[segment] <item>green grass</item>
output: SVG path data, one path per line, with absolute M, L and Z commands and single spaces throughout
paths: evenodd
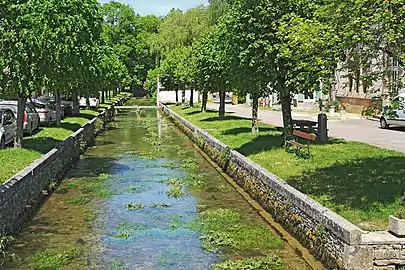
M 72 134 L 91 119 L 98 115 L 99 111 L 95 110 L 81 110 L 80 115 L 75 117 L 67 117 L 62 121 L 62 125 L 59 127 L 54 126 L 50 127 L 41 127 L 37 133 L 29 137 L 25 137 L 23 142 L 24 148 L 20 149 L 8 148 L 0 151 L 0 164 L 3 164 L 0 168 L 0 184 L 4 182 L 53 148 L 55 144 L 62 141 Z M 103 110 L 108 106 L 119 99 L 124 94 L 120 94 L 109 101 L 107 101 L 108 105 L 104 104 L 100 105 L 99 110 Z
M 174 107 L 173 110 L 208 132 L 223 142 L 265 168 L 296 188 L 349 220 L 364 229 L 371 230 L 386 229 L 389 215 L 398 215 L 405 212 L 405 204 L 401 199 L 405 189 L 405 154 L 376 147 L 362 143 L 333 139 L 327 144 L 311 144 L 311 157 L 307 159 L 299 158 L 295 154 L 287 152 L 283 146 L 283 139 L 280 132 L 275 126 L 260 124 L 260 132 L 256 134 L 251 134 L 251 120 L 238 117 L 228 114 L 224 120 L 220 121 L 217 112 L 211 111 L 201 114 L 199 108 Z

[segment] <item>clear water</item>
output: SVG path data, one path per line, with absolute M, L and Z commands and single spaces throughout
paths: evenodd
M 212 264 L 229 259 L 240 259 L 275 254 L 282 259 L 285 269 L 310 269 L 304 260 L 291 248 L 285 244 L 273 250 L 247 250 L 229 249 L 225 252 L 210 252 L 203 248 L 202 233 L 186 226 L 197 217 L 202 210 L 223 208 L 232 209 L 242 214 L 249 222 L 258 226 L 269 226 L 262 218 L 200 154 L 194 147 L 191 141 L 158 112 L 154 110 L 149 111 L 128 112 L 117 117 L 117 121 L 109 125 L 107 130 L 98 137 L 96 143 L 67 175 L 66 178 L 20 235 L 10 250 L 16 255 L 17 261 L 7 263 L 0 267 L 4 269 L 188 269 L 192 270 L 209 269 Z M 184 195 L 177 198 L 166 195 L 172 187 L 166 183 L 168 179 L 185 177 L 192 173 L 205 176 L 202 187 L 181 189 Z M 187 160 L 196 162 L 191 169 L 184 165 Z M 128 209 L 129 202 L 142 209 Z M 65 255 L 72 250 L 76 251 L 74 256 Z M 62 259 L 67 259 L 62 263 L 53 263 Z

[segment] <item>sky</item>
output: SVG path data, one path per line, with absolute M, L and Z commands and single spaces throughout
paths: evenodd
M 135 12 L 141 15 L 146 15 L 153 14 L 158 16 L 167 14 L 172 8 L 178 8 L 184 10 L 197 6 L 201 4 L 207 4 L 208 0 L 115 0 L 126 4 L 130 5 L 134 8 Z M 104 3 L 109 2 L 109 0 L 99 0 L 99 2 Z

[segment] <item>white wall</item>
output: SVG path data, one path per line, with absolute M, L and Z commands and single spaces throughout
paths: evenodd
M 159 94 L 159 99 L 161 103 L 175 103 L 176 101 L 176 96 L 175 91 L 160 91 Z M 193 97 L 194 102 L 199 102 L 200 100 L 200 96 L 198 91 L 194 91 L 194 99 Z M 190 90 L 186 90 L 186 102 L 189 102 L 190 98 L 190 94 L 191 92 Z M 179 102 L 181 102 L 182 96 L 182 92 L 180 89 L 178 92 L 178 98 Z

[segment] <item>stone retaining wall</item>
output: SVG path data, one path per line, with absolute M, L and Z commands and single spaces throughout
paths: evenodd
M 86 124 L 65 140 L 55 145 L 55 148 L 35 161 L 30 165 L 0 186 L 0 235 L 13 235 L 20 231 L 24 224 L 28 220 L 35 214 L 43 199 L 52 189 L 63 176 L 79 158 L 89 146 L 93 144 L 95 138 L 104 125 L 113 119 L 114 113 L 114 105 L 120 104 L 127 99 L 124 97 L 115 103 Z
M 364 232 L 356 226 L 289 185 L 288 184 L 239 153 L 234 151 L 205 131 L 197 127 L 165 106 L 164 112 L 204 151 L 255 200 L 294 236 L 317 258 L 329 269 L 395 269 L 395 265 L 405 264 L 405 242 L 386 232 Z M 366 239 L 376 239 L 377 235 L 381 241 L 377 243 Z M 390 238 L 390 243 L 386 237 Z

